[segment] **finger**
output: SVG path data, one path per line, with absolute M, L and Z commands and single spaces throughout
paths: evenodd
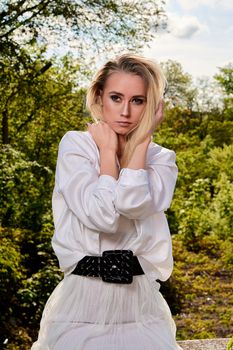
M 87 123 L 87 128 L 88 132 L 92 134 L 93 133 L 93 129 L 94 125 L 93 123 Z
M 158 105 L 156 113 L 163 113 L 164 107 L 164 101 L 162 100 L 161 99 Z
M 95 121 L 94 125 L 104 124 L 105 123 L 101 120 L 96 120 L 98 121 Z

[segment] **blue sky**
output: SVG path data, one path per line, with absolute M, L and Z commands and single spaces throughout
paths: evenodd
M 145 49 L 144 54 L 161 62 L 170 59 L 176 60 L 182 64 L 184 71 L 189 73 L 194 77 L 207 76 L 211 77 L 218 72 L 218 68 L 230 62 L 233 62 L 233 0 L 167 0 L 166 11 L 168 18 L 168 27 L 169 33 L 165 32 L 159 33 L 156 38 L 151 44 L 149 49 Z

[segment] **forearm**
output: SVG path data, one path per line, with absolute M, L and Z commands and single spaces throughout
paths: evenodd
M 118 179 L 119 173 L 119 171 L 116 160 L 116 154 L 113 150 L 105 149 L 100 149 L 100 175 L 108 175 L 113 177 L 116 179 Z
M 146 167 L 146 160 L 147 150 L 151 139 L 149 136 L 144 142 L 139 144 L 135 149 L 133 154 L 128 165 L 127 164 L 127 168 L 136 170 L 139 169 L 145 169 Z
M 116 160 L 116 154 L 118 146 L 118 142 L 116 133 L 109 127 L 107 123 L 101 122 L 97 124 L 88 124 L 88 130 L 90 133 L 99 150 L 100 156 L 100 175 L 108 175 L 118 180 L 119 172 Z
M 115 190 L 117 183 L 116 179 L 110 176 L 99 176 L 99 172 L 95 165 L 96 155 L 92 140 L 86 134 L 81 132 L 71 131 L 64 136 L 59 146 L 58 158 L 57 162 L 55 188 L 53 198 L 53 204 L 56 208 L 56 225 L 65 225 L 60 218 L 68 208 L 67 221 L 70 214 L 75 215 L 84 226 L 92 230 L 108 233 L 116 233 L 119 219 L 119 214 L 116 212 L 114 204 Z

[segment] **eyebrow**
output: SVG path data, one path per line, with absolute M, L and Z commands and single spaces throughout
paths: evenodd
M 109 94 L 116 94 L 120 96 L 125 96 L 121 93 L 116 91 L 110 91 Z M 133 95 L 132 98 L 141 98 L 146 99 L 146 96 L 142 95 Z

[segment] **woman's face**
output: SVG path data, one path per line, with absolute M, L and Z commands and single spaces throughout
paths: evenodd
M 127 134 L 138 125 L 143 111 L 146 105 L 146 86 L 144 80 L 140 76 L 128 73 L 118 71 L 111 74 L 107 79 L 101 95 L 102 109 L 102 120 L 106 122 L 117 134 L 123 135 Z

